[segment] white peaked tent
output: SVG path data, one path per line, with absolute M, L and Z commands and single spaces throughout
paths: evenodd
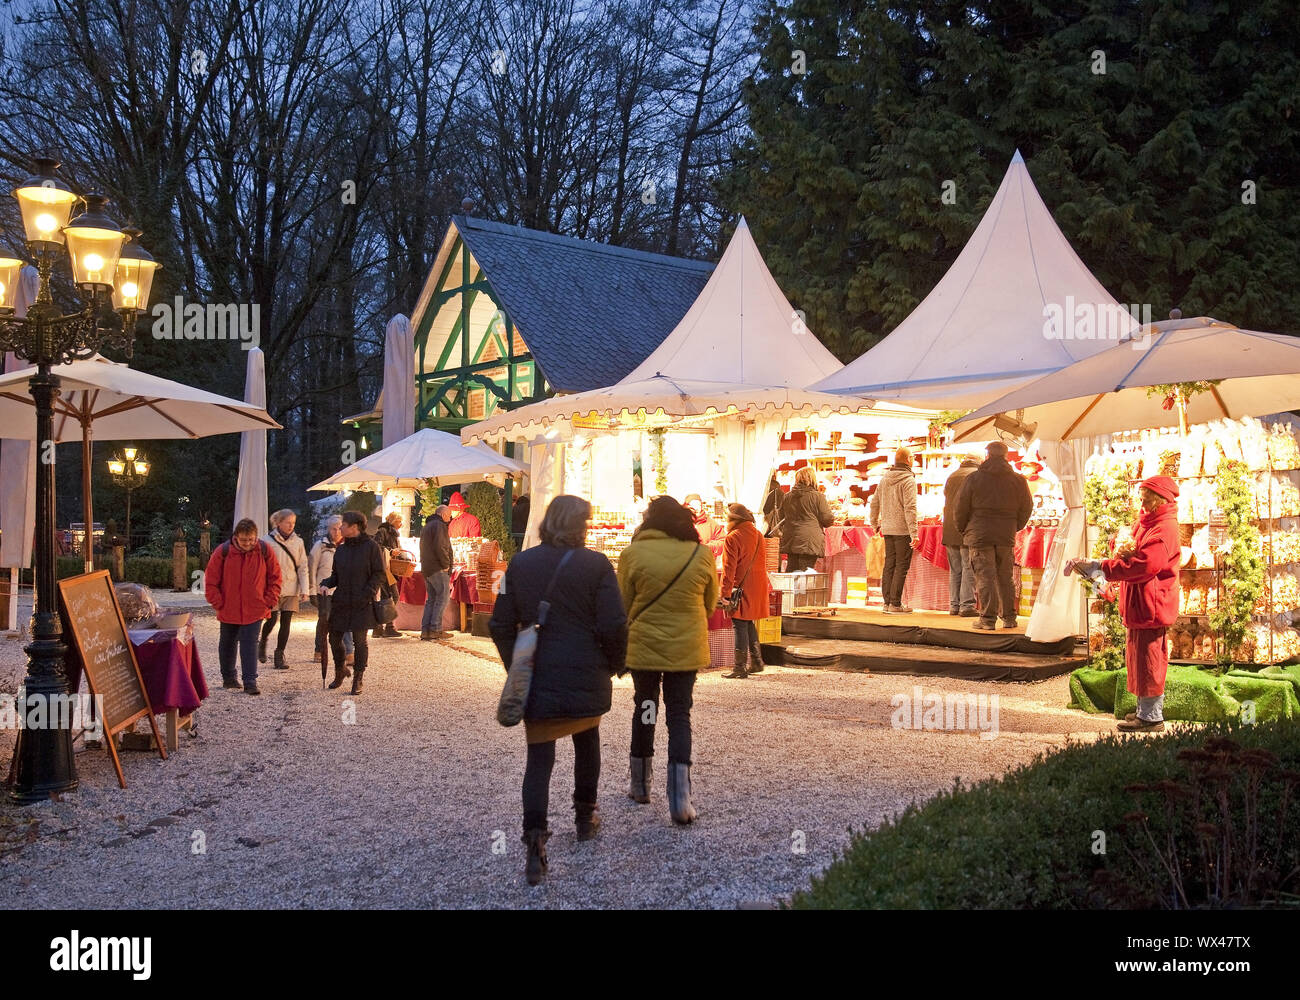
M 463 441 L 495 443 L 543 433 L 557 425 L 566 430 L 574 417 L 602 417 L 625 422 L 738 413 L 771 417 L 803 413 L 857 410 L 868 403 L 804 390 L 809 383 L 825 378 L 842 366 L 806 328 L 772 277 L 742 217 L 724 255 L 691 308 L 655 351 L 621 381 L 607 388 L 559 396 L 497 415 L 461 430 Z
M 1018 150 L 986 213 L 955 262 L 931 292 L 899 326 L 861 357 L 810 387 L 815 390 L 896 400 L 916 406 L 944 409 L 974 409 L 1026 383 L 1101 351 L 1139 326 L 1095 279 L 1060 231 L 1038 193 Z

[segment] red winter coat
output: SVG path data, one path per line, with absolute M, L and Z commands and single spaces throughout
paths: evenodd
M 1120 609 L 1125 626 L 1130 629 L 1164 629 L 1176 621 L 1179 602 L 1178 569 L 1180 558 L 1180 543 L 1176 503 L 1166 502 L 1153 512 L 1141 514 L 1134 532 L 1134 552 L 1127 557 L 1102 560 L 1101 569 L 1108 580 L 1120 581 Z
M 265 619 L 276 606 L 280 595 L 282 579 L 278 559 L 264 540 L 259 539 L 257 544 L 250 552 L 244 552 L 229 541 L 217 547 L 210 558 L 205 575 L 206 599 L 216 612 L 221 623 L 244 625 Z
M 766 568 L 766 542 L 753 523 L 746 521 L 726 535 L 723 551 L 723 575 L 720 593 L 724 601 L 738 584 L 743 587 L 743 597 L 732 618 L 752 621 L 768 617 L 770 584 Z

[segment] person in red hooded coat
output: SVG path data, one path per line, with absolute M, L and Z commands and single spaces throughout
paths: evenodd
M 1138 709 L 1118 724 L 1119 730 L 1134 732 L 1162 731 L 1164 690 L 1168 663 L 1165 633 L 1178 617 L 1180 545 L 1176 501 L 1179 491 L 1174 479 L 1157 475 L 1142 482 L 1140 489 L 1142 512 L 1134 529 L 1132 545 L 1115 553 L 1115 557 L 1095 562 L 1074 561 L 1067 567 L 1087 574 L 1099 569 L 1107 580 L 1120 582 L 1120 612 L 1127 631 L 1126 653 L 1127 689 L 1138 697 Z
M 450 538 L 471 537 L 481 537 L 482 531 L 479 519 L 473 514 L 468 511 L 468 506 L 461 493 L 458 491 L 453 493 L 447 505 L 452 512 L 452 519 L 448 528 L 448 534 Z

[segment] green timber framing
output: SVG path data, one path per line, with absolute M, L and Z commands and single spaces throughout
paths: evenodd
M 431 427 L 455 433 L 462 427 L 484 419 L 502 408 L 510 409 L 545 398 L 551 393 L 533 357 L 477 262 L 457 233 L 427 308 L 423 310 L 415 336 L 417 393 L 416 428 Z M 445 321 L 451 309 L 450 331 L 444 336 L 431 336 L 440 317 Z M 482 308 L 474 309 L 480 295 L 485 296 L 494 308 L 484 323 Z M 434 350 L 438 355 L 432 367 L 428 362 Z

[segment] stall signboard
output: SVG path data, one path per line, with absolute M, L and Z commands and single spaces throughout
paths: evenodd
M 82 663 L 91 693 L 102 698 L 103 726 L 107 744 L 121 787 L 126 787 L 115 739 L 116 733 L 132 728 L 141 717 L 148 717 L 161 757 L 166 760 L 166 753 L 149 700 L 109 573 L 103 570 L 58 581 L 62 609 L 71 634 L 64 639 L 73 645 Z

